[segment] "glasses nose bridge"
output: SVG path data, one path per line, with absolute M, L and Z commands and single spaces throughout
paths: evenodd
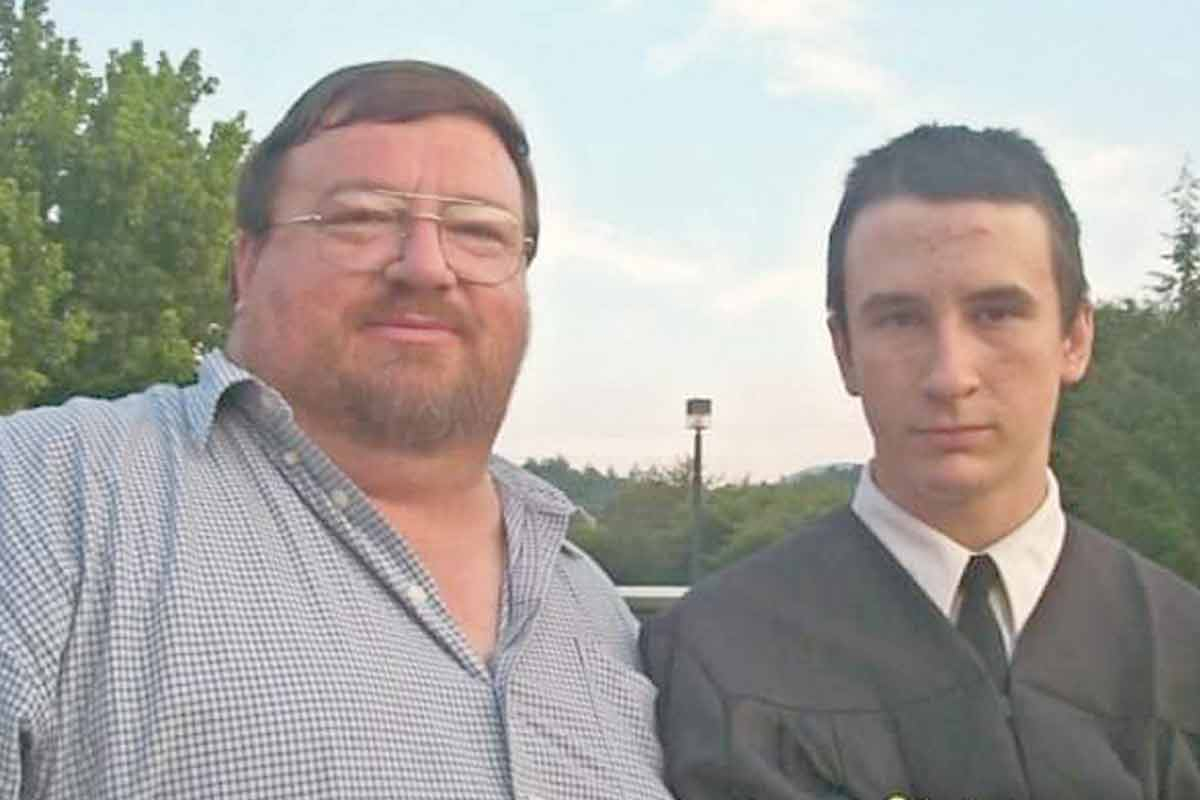
M 401 238 L 406 242 L 410 237 L 416 222 L 422 220 L 432 222 L 435 226 L 439 245 L 445 254 L 446 245 L 445 232 L 445 218 L 442 213 L 431 211 L 421 211 L 409 210 L 405 216 L 405 221 L 400 225 L 401 231 Z
M 434 234 L 440 261 L 443 265 L 443 269 L 454 271 L 452 255 L 447 248 L 448 241 L 445 235 L 445 219 L 442 213 L 431 210 L 409 210 L 405 213 L 403 221 L 398 221 L 397 227 L 399 251 L 396 255 L 402 260 L 407 260 L 410 256 L 410 248 L 413 244 L 412 235 L 418 221 L 427 221 L 433 224 L 435 229 Z

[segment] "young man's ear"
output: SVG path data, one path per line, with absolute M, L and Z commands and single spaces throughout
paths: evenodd
M 856 397 L 860 395 L 860 390 L 857 372 L 854 366 L 849 340 L 849 336 L 843 317 L 831 312 L 827 317 L 827 327 L 829 331 L 834 351 L 846 391 L 852 396 Z
M 1062 381 L 1066 386 L 1080 382 L 1086 373 L 1090 360 L 1094 339 L 1094 307 L 1086 301 L 1081 304 L 1067 330 L 1063 345 Z

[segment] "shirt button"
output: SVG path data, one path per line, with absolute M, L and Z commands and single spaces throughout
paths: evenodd
M 297 452 L 290 449 L 283 454 L 283 460 L 289 465 L 293 466 L 299 463 L 300 458 Z
M 350 501 L 349 495 L 344 490 L 336 489 L 330 493 L 330 499 L 334 506 L 340 509 L 344 509 L 349 505 Z
M 404 596 L 410 603 L 416 606 L 424 606 L 428 599 L 428 595 L 425 589 L 418 584 L 413 584 L 404 590 Z

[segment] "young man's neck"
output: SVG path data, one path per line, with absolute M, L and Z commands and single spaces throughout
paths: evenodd
M 904 495 L 879 482 L 878 477 L 873 474 L 878 489 L 905 511 L 972 552 L 981 552 L 1013 532 L 1034 515 L 1045 501 L 1048 489 L 1044 466 L 1036 476 L 1020 484 L 1003 490 L 973 493 L 940 493 L 928 491 L 910 496 Z

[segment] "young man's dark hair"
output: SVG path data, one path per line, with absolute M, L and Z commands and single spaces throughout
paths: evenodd
M 1064 329 L 1089 296 L 1079 244 L 1079 224 L 1056 173 L 1038 145 L 1014 130 L 993 128 L 977 130 L 964 126 L 922 125 L 857 158 L 846 179 L 844 193 L 828 238 L 826 306 L 834 321 L 845 327 L 845 251 L 851 228 L 859 213 L 869 206 L 904 194 L 931 201 L 950 201 L 970 199 L 1033 204 L 1043 214 L 1051 234 L 1054 271 Z
M 271 133 L 255 148 L 243 167 L 237 190 L 236 222 L 241 229 L 255 234 L 264 232 L 271 224 L 271 212 L 284 156 L 289 150 L 306 142 L 323 131 L 363 122 L 395 123 L 412 121 L 439 114 L 467 115 L 478 119 L 492 129 L 503 144 L 517 170 L 522 189 L 525 232 L 532 242 L 525 256 L 531 261 L 536 251 L 539 229 L 537 186 L 530 158 L 530 150 L 524 129 L 506 102 L 490 89 L 472 77 L 449 67 L 417 60 L 393 60 L 354 65 L 336 71 L 323 78 L 297 99 Z

